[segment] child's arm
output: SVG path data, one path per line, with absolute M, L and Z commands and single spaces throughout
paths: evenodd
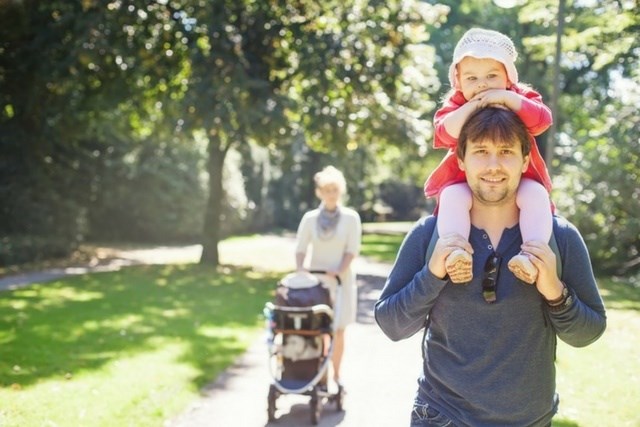
M 489 105 L 506 107 L 516 113 L 523 122 L 531 135 L 536 136 L 547 130 L 552 123 L 552 116 L 550 108 L 543 103 L 542 98 L 536 91 L 526 88 L 521 88 L 517 86 L 512 86 L 512 89 L 506 90 L 494 89 L 488 90 L 477 95 L 474 99 L 478 99 L 481 108 Z
M 438 122 L 436 122 L 436 126 L 441 128 L 452 138 L 457 142 L 461 129 L 469 116 L 481 106 L 479 104 L 474 98 L 456 109 L 451 111 L 447 114 Z
M 433 148 L 445 148 L 454 149 L 457 145 L 457 143 L 459 132 L 453 135 L 448 132 L 444 124 L 445 119 L 447 119 L 448 115 L 456 111 L 466 104 L 466 101 L 460 92 L 454 92 L 446 98 L 443 104 L 436 112 L 434 116 L 434 135 Z

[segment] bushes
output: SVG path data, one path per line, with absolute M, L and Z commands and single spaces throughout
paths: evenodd
M 10 180 L 0 179 L 0 201 L 2 208 L 0 216 L 0 266 L 36 261 L 66 256 L 77 247 L 82 238 L 86 224 L 85 219 L 86 210 L 78 203 L 77 196 L 80 185 L 73 174 L 63 175 L 57 170 L 36 170 L 32 176 L 27 175 L 28 168 L 24 167 L 12 175 Z
M 201 158 L 196 147 L 184 145 L 169 146 L 148 141 L 135 148 L 133 153 L 106 153 L 103 161 L 110 165 L 94 175 L 93 203 L 89 207 L 89 217 L 88 238 L 92 240 L 113 241 L 161 242 L 192 241 L 199 237 L 202 229 L 204 207 L 206 203 L 206 195 L 203 182 L 199 175 Z
M 66 256 L 77 247 L 76 243 L 67 239 L 49 236 L 17 235 L 12 236 L 3 236 L 0 240 L 0 266 L 15 265 L 35 261 L 42 261 L 54 258 L 61 258 Z

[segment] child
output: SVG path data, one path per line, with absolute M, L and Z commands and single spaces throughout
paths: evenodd
M 525 172 L 517 193 L 517 204 L 520 210 L 520 226 L 523 242 L 535 240 L 549 242 L 552 234 L 552 205 L 550 199 L 551 181 L 543 159 L 538 150 L 534 137 L 545 131 L 552 123 L 551 111 L 542 101 L 541 95 L 527 86 L 518 82 L 518 74 L 514 64 L 518 55 L 512 42 L 507 36 L 495 31 L 473 28 L 466 32 L 455 47 L 452 63 L 449 70 L 449 79 L 453 90 L 446 96 L 443 106 L 436 112 L 434 120 L 435 131 L 434 148 L 448 148 L 449 152 L 425 182 L 424 190 L 426 197 L 438 197 L 438 232 L 441 237 L 455 232 L 468 239 L 471 226 L 469 212 L 472 205 L 472 197 L 464 173 L 458 166 L 455 149 L 461 128 L 471 113 L 477 109 L 491 105 L 510 109 L 518 115 L 529 131 L 531 140 L 530 164 Z M 472 259 L 470 253 L 460 247 L 449 255 L 446 261 L 446 269 L 452 282 L 463 283 L 472 280 Z M 521 253 L 509 260 L 508 267 L 520 280 L 531 284 L 535 283 L 538 272 L 525 253 Z

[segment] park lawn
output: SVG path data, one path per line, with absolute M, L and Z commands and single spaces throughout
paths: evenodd
M 157 426 L 184 410 L 187 405 L 199 397 L 199 390 L 233 362 L 263 331 L 262 311 L 264 303 L 271 299 L 277 278 L 270 273 L 256 273 L 240 268 L 221 268 L 217 270 L 196 265 L 130 267 L 116 272 L 70 277 L 0 294 L 0 426 L 15 426 Z
M 558 377 L 557 381 L 560 398 L 560 410 L 553 423 L 555 427 L 640 426 L 640 414 L 637 409 L 640 401 L 640 322 L 640 276 L 630 280 L 599 278 L 599 284 L 607 310 L 607 329 L 600 339 L 586 348 L 573 348 L 559 341 L 557 360 Z
M 263 332 L 262 307 L 269 300 L 280 273 L 260 273 L 238 267 L 213 269 L 196 265 L 130 267 L 117 272 L 71 277 L 0 294 L 0 426 L 80 425 L 105 426 L 117 425 L 156 426 L 182 412 L 187 405 L 199 397 L 199 390 L 233 362 Z M 561 410 L 553 423 L 554 427 L 637 426 L 640 422 L 636 409 L 640 396 L 640 350 L 637 345 L 640 334 L 640 286 L 637 279 L 632 283 L 602 278 L 599 282 L 608 311 L 608 329 L 600 340 L 586 348 L 578 349 L 559 343 L 557 365 Z M 364 235 L 362 254 L 380 261 L 393 262 L 403 235 Z
M 361 255 L 376 261 L 381 262 L 394 263 L 399 248 L 404 238 L 404 234 L 365 234 L 362 236 Z

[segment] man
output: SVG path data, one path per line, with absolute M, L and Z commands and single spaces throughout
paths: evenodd
M 555 360 L 556 336 L 574 347 L 586 346 L 600 337 L 606 328 L 605 309 L 595 281 L 586 247 L 577 229 L 565 219 L 555 216 L 553 227 L 560 260 L 548 242 L 536 241 L 523 245 L 518 223 L 519 214 L 515 198 L 522 174 L 528 167 L 530 146 L 526 128 L 513 112 L 498 108 L 484 108 L 471 115 L 461 131 L 457 149 L 458 162 L 472 191 L 471 230 L 469 241 L 457 234 L 433 237 L 437 217 L 430 216 L 419 221 L 407 235 L 375 308 L 376 321 L 387 336 L 394 341 L 410 337 L 425 327 L 423 346 L 423 369 L 411 417 L 411 426 L 549 426 L 558 408 L 558 397 L 555 391 Z M 465 285 L 453 284 L 446 275 L 445 258 L 459 247 L 473 253 L 473 280 Z M 540 271 L 534 286 L 519 281 L 507 267 L 507 261 L 521 250 Z

